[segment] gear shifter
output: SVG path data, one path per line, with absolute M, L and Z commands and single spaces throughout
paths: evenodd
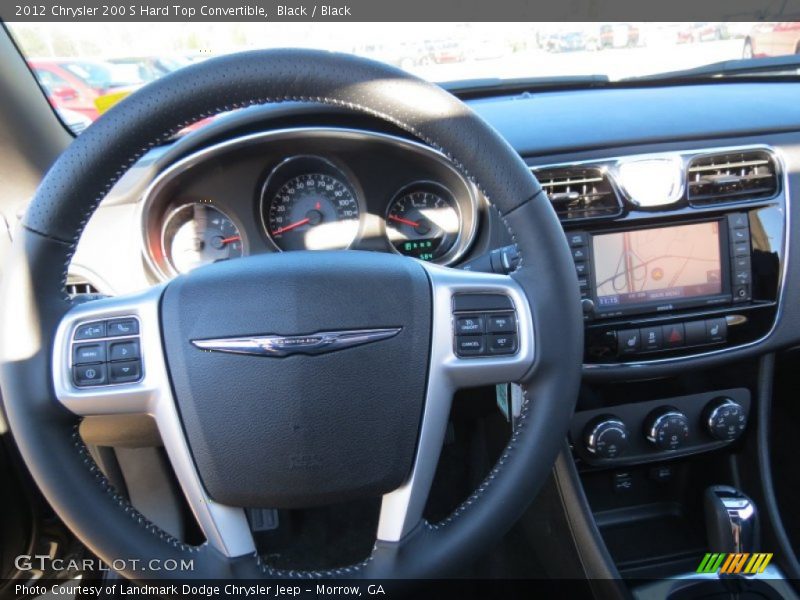
M 757 549 L 759 532 L 756 509 L 752 500 L 740 491 L 733 487 L 720 485 L 707 488 L 704 498 L 705 518 L 709 549 L 714 552 L 733 553 L 751 552 Z

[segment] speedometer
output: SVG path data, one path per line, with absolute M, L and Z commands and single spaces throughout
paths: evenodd
M 285 251 L 300 250 L 343 249 L 350 246 L 357 237 L 360 225 L 360 210 L 354 191 L 344 175 L 329 162 L 315 157 L 299 157 L 285 162 L 273 172 L 265 186 L 261 202 L 262 218 L 268 237 L 280 249 Z

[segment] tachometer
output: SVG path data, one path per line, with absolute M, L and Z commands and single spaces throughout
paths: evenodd
M 262 195 L 261 206 L 263 222 L 268 236 L 278 248 L 285 251 L 302 250 L 344 249 L 350 246 L 357 237 L 360 225 L 360 210 L 353 188 L 342 173 L 330 163 L 317 157 L 298 157 L 284 162 L 270 175 Z
M 460 232 L 461 222 L 458 206 L 452 194 L 443 186 L 430 182 L 420 182 L 401 190 L 388 206 L 386 220 L 386 231 L 390 242 L 398 253 L 429 261 L 436 261 L 445 256 L 453 247 Z
M 193 202 L 182 205 L 175 209 L 166 217 L 162 231 L 162 253 L 171 269 L 177 274 L 185 273 L 202 265 L 243 256 L 243 244 L 240 232 L 232 220 L 217 208 L 204 203 Z

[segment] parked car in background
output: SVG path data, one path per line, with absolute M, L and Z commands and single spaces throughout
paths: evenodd
M 91 125 L 92 121 L 90 118 L 83 114 L 72 110 L 56 107 L 55 110 L 61 120 L 66 127 L 75 134 L 80 134 Z
M 692 43 L 721 40 L 726 36 L 724 26 L 720 23 L 697 22 L 697 23 L 688 24 L 687 27 L 679 31 L 677 35 L 677 39 L 678 43 Z
M 800 22 L 777 22 L 775 23 L 761 23 L 754 25 L 749 34 L 745 39 L 743 50 L 743 58 L 778 56 L 790 54 L 800 54 Z
M 545 49 L 550 52 L 565 52 L 587 50 L 587 35 L 582 31 L 565 31 L 551 36 L 546 40 Z
M 109 63 L 128 69 L 133 76 L 146 83 L 155 80 L 180 68 L 191 64 L 191 60 L 185 57 L 153 56 L 143 56 L 141 57 L 126 57 L 109 59 Z
M 45 91 L 50 102 L 55 108 L 73 111 L 84 115 L 93 121 L 99 116 L 100 112 L 96 104 L 97 99 L 113 91 L 133 90 L 144 82 L 140 79 L 123 74 L 113 65 L 107 62 L 73 58 L 49 59 L 32 59 L 27 62 Z
M 600 26 L 599 45 L 600 49 L 635 47 L 639 45 L 640 41 L 640 34 L 638 26 L 628 23 L 609 23 Z

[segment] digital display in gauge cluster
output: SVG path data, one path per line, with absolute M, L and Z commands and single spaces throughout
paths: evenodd
M 428 261 L 435 261 L 449 252 L 457 240 L 461 226 L 461 221 L 457 203 L 450 192 L 441 185 L 431 182 L 419 182 L 410 185 L 399 192 L 387 207 L 386 228 L 387 236 L 394 249 L 401 254 Z

